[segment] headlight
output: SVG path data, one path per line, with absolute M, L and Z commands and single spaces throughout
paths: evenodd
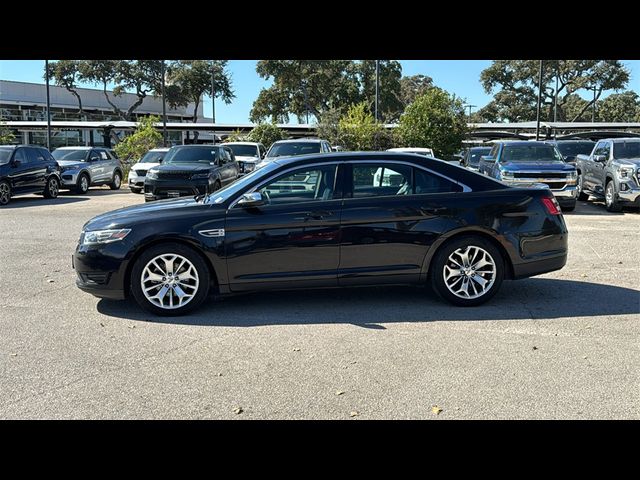
M 570 180 L 577 180 L 577 171 L 572 171 L 567 174 L 567 179 Z
M 131 229 L 111 229 L 107 230 L 88 231 L 81 234 L 81 245 L 90 245 L 111 243 L 122 240 L 131 232 Z
M 507 171 L 500 171 L 500 174 L 502 178 L 509 179 L 513 179 L 514 177 L 514 176 L 513 172 Z
M 193 174 L 191 177 L 192 180 L 199 179 L 205 179 L 209 178 L 210 174 L 208 173 L 200 173 L 198 174 Z
M 620 166 L 622 167 L 618 167 L 617 171 L 619 179 L 627 179 L 631 177 L 634 173 L 634 169 L 633 167 L 625 166 Z
M 158 171 L 156 170 L 151 169 L 147 171 L 146 178 L 149 179 L 157 179 L 158 177 Z
M 69 171 L 72 170 L 76 170 L 77 168 L 78 167 L 70 166 L 64 166 L 62 167 L 61 168 L 61 172 Z

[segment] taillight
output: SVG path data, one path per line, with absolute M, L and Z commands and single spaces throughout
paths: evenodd
M 552 215 L 560 215 L 561 213 L 560 207 L 555 197 L 542 197 L 541 200 L 545 207 L 548 213 Z

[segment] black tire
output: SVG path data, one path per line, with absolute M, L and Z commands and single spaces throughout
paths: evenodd
M 53 175 L 48 178 L 43 194 L 45 198 L 49 199 L 53 199 L 57 198 L 59 193 L 60 187 L 60 183 L 57 177 Z
M 74 189 L 76 193 L 82 194 L 86 194 L 88 192 L 90 185 L 90 181 L 89 177 L 86 173 L 82 173 L 78 178 L 78 180 L 75 189 Z
M 142 192 L 142 190 L 143 189 L 139 188 L 130 187 L 131 192 L 137 194 L 143 193 Z
M 609 180 L 605 187 L 605 206 L 607 211 L 612 212 L 621 212 L 622 208 L 617 200 L 616 196 L 615 185 L 613 180 Z
M 581 173 L 578 174 L 577 183 L 577 189 L 578 193 L 577 200 L 583 201 L 587 201 L 589 199 L 589 195 L 584 193 L 583 190 L 583 178 Z
M 175 316 L 182 315 L 199 307 L 208 296 L 210 287 L 210 271 L 204 259 L 194 250 L 188 247 L 177 243 L 169 242 L 151 247 L 140 255 L 136 261 L 131 271 L 130 282 L 132 295 L 138 304 L 143 308 L 159 316 Z M 174 254 L 182 256 L 190 262 L 197 272 L 198 280 L 198 284 L 197 289 L 191 300 L 183 306 L 171 309 L 159 307 L 146 297 L 143 291 L 141 283 L 143 273 L 145 268 L 150 261 L 156 257 L 165 254 Z M 163 286 L 159 284 L 159 289 Z
M 459 306 L 476 306 L 484 303 L 490 299 L 496 294 L 500 287 L 504 278 L 504 263 L 502 255 L 496 247 L 489 241 L 479 236 L 470 235 L 457 238 L 444 244 L 438 251 L 432 260 L 430 267 L 430 275 L 431 285 L 434 291 L 442 298 L 450 303 Z M 453 293 L 447 286 L 445 282 L 445 266 L 450 267 L 454 265 L 449 258 L 456 250 L 461 249 L 464 251 L 468 247 L 475 247 L 484 250 L 491 258 L 495 266 L 495 275 L 493 279 L 493 284 L 481 295 L 475 298 L 463 298 Z M 473 283 L 472 290 L 478 284 L 476 280 L 468 279 L 466 283 Z M 487 279 L 483 275 L 479 275 L 478 278 Z M 461 274 L 460 276 L 464 283 L 464 278 Z M 478 294 L 477 290 L 474 295 Z
M 572 202 L 574 203 L 563 205 L 561 205 L 561 210 L 564 212 L 571 212 L 575 210 L 576 206 L 576 202 Z
M 109 185 L 110 189 L 115 190 L 119 190 L 121 186 L 122 182 L 122 175 L 120 171 L 115 171 L 114 173 L 112 182 Z
M 217 180 L 214 184 L 213 189 L 211 193 L 212 193 L 221 189 L 221 183 L 218 181 Z
M 2 206 L 6 205 L 10 202 L 11 198 L 11 187 L 9 182 L 7 181 L 1 181 L 0 184 L 0 206 Z

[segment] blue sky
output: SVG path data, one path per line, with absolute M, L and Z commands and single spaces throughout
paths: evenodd
M 435 84 L 460 97 L 466 98 L 467 103 L 478 106 L 473 111 L 479 109 L 491 100 L 491 96 L 486 94 L 479 83 L 480 72 L 491 64 L 491 60 L 402 60 L 403 75 L 425 74 L 433 78 Z M 260 78 L 255 71 L 256 60 L 231 60 L 229 65 L 236 97 L 232 104 L 226 105 L 220 100 L 216 100 L 216 121 L 220 123 L 249 123 L 248 118 L 253 102 L 262 88 L 267 87 L 271 84 Z M 0 79 L 42 83 L 43 61 L 31 60 L 0 60 Z M 631 70 L 631 77 L 628 88 L 640 93 L 640 60 L 622 61 Z M 211 117 L 211 100 L 205 97 L 204 106 L 205 116 Z

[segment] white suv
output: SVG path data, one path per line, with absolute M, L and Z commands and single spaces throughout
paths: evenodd
M 158 148 L 150 150 L 135 164 L 131 168 L 129 172 L 129 188 L 134 193 L 142 193 L 147 172 L 151 168 L 160 165 L 164 156 L 169 150 L 169 148 Z
M 263 144 L 252 142 L 228 142 L 223 144 L 232 150 L 238 164 L 240 176 L 252 172 L 255 168 L 257 163 L 265 157 L 266 149 Z

